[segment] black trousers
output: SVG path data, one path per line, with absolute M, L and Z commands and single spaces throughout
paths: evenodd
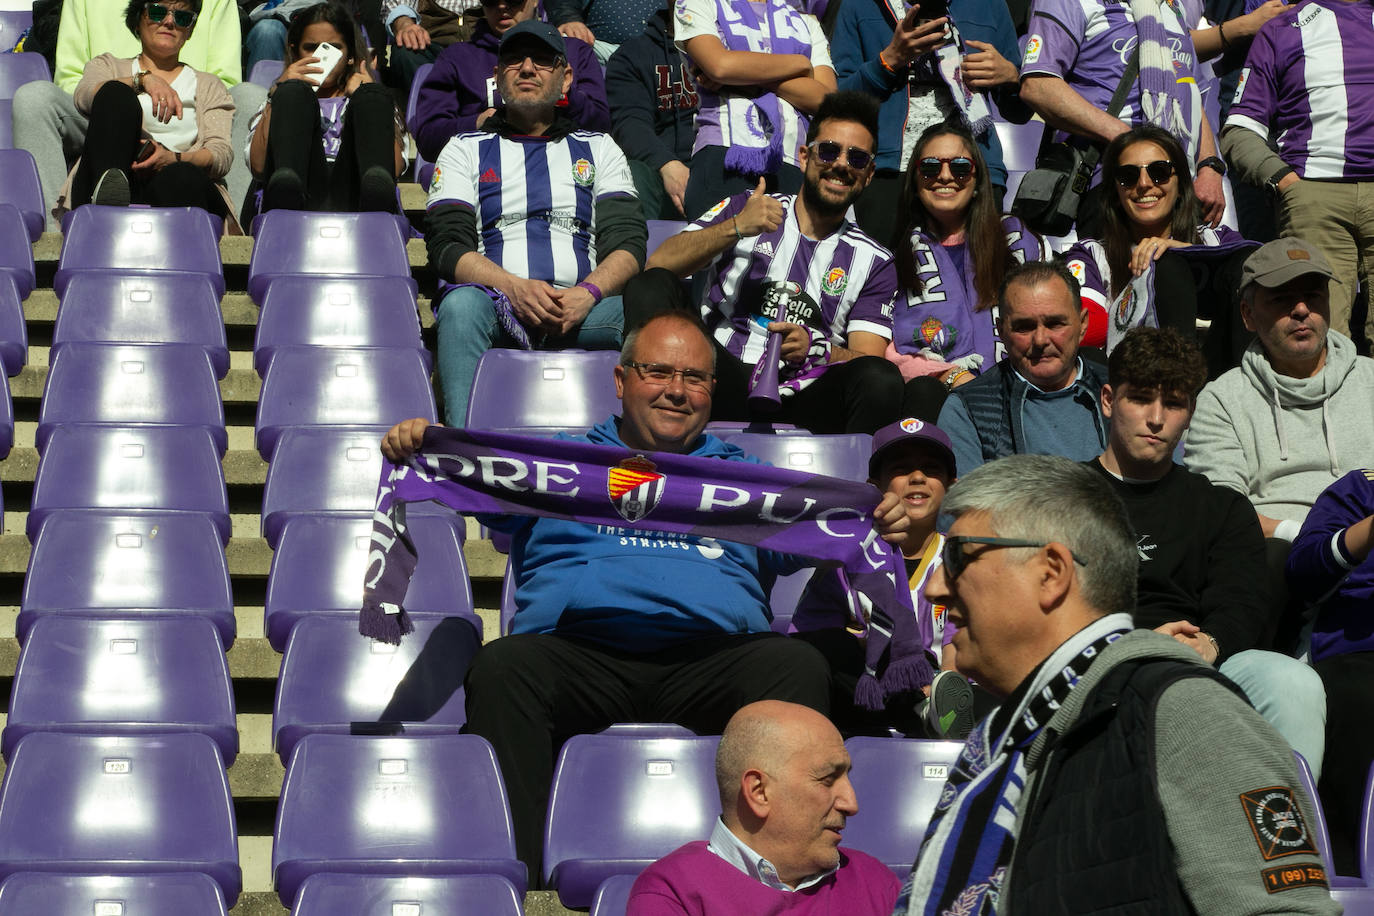
M 71 208 L 91 202 L 96 184 L 105 172 L 112 169 L 122 170 L 130 182 L 131 202 L 158 207 L 199 207 L 221 216 L 225 213 L 224 201 L 205 170 L 187 162 L 174 163 L 149 174 L 133 171 L 132 165 L 143 142 L 142 134 L 143 112 L 133 87 L 111 80 L 98 90 L 92 103 L 85 145 L 72 185 Z
M 896 366 L 881 357 L 863 356 L 833 365 L 801 391 L 783 398 L 778 413 L 769 416 L 750 411 L 747 401 L 752 369 L 714 340 L 717 379 L 711 414 L 713 420 L 748 421 L 773 421 L 794 424 L 816 433 L 871 432 L 899 419 L 903 396 L 903 382 Z M 626 331 L 634 329 L 657 315 L 676 310 L 697 315 L 680 280 L 666 269 L 656 268 L 644 272 L 629 281 L 623 291 Z
M 358 210 L 361 177 L 370 167 L 379 166 L 395 177 L 394 105 L 388 90 L 378 83 L 363 84 L 353 93 L 345 110 L 339 149 L 332 168 L 324 154 L 319 103 L 314 92 L 305 80 L 292 80 L 279 85 L 273 95 L 265 174 L 269 177 L 276 168 L 290 168 L 300 176 L 306 192 L 309 209 L 316 211 L 351 212 Z
M 1362 815 L 1366 782 L 1374 755 L 1374 734 L 1368 725 L 1374 714 L 1374 696 L 1369 686 L 1374 680 L 1374 651 L 1341 655 L 1315 662 L 1313 666 L 1323 681 L 1327 696 L 1326 749 L 1319 786 L 1321 802 L 1327 821 L 1335 870 L 1339 875 L 1359 875 L 1361 866 L 1359 853 Z
M 554 635 L 510 635 L 486 644 L 473 662 L 466 679 L 466 731 L 486 738 L 493 746 L 509 793 L 518 855 L 529 868 L 531 889 L 540 886 L 543 828 L 554 765 L 562 743 L 572 735 L 595 732 L 617 722 L 675 722 L 702 734 L 719 734 L 738 708 L 765 698 L 800 703 L 827 714 L 830 689 L 828 663 L 815 649 L 800 641 L 771 633 L 706 637 L 656 652 L 622 653 Z
M 691 160 L 688 185 L 683 199 L 688 220 L 694 220 L 721 200 L 734 194 L 756 190 L 759 176 L 753 176 L 725 169 L 725 147 L 707 146 L 694 153 Z M 783 163 L 776 174 L 765 176 L 767 192 L 796 193 L 801 190 L 802 174 L 797 167 Z

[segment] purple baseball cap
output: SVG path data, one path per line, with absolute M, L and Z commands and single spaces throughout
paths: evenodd
M 908 417 L 883 427 L 874 434 L 868 472 L 870 478 L 877 478 L 885 452 L 907 443 L 915 441 L 931 444 L 946 460 L 951 477 L 957 476 L 957 464 L 951 441 L 946 433 L 933 423 L 912 417 Z

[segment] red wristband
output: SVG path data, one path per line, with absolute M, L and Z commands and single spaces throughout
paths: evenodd
M 604 297 L 602 292 L 599 287 L 592 283 L 585 280 L 576 284 L 576 286 L 584 289 L 590 293 L 594 298 L 594 302 L 599 303 Z

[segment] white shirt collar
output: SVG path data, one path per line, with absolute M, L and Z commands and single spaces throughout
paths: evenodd
M 770 861 L 754 851 L 738 837 L 718 818 L 708 844 L 708 850 L 747 875 L 775 890 L 790 892 L 803 890 L 819 883 L 832 875 L 838 870 L 838 865 L 802 880 L 794 887 L 790 887 L 781 881 L 776 869 Z

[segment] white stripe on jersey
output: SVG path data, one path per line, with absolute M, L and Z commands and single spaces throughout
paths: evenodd
M 1325 15 L 1316 15 L 1299 30 L 1303 45 L 1303 78 L 1307 91 L 1312 135 L 1307 145 L 1305 165 L 1300 171 L 1304 178 L 1344 179 L 1345 141 L 1348 126 L 1347 109 L 1348 102 L 1344 74 L 1344 57 L 1338 18 L 1325 9 Z
M 529 179 L 514 181 L 506 180 L 506 176 L 525 176 L 525 164 L 524 149 L 521 144 L 500 142 L 501 214 L 524 214 L 527 210 L 527 199 L 526 190 Z M 518 277 L 529 277 L 529 254 L 524 223 L 516 223 L 501 231 L 502 241 L 499 262 L 502 268 Z M 479 245 L 479 252 L 487 256 L 485 245 Z M 484 217 L 479 212 L 479 221 Z

